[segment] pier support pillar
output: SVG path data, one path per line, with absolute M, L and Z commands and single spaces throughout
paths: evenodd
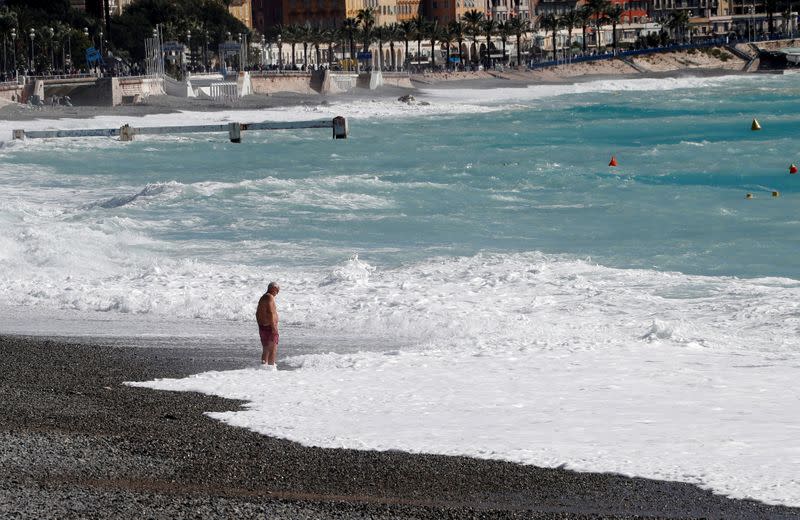
M 25 138 L 25 131 L 21 129 L 17 129 L 13 130 L 13 139 L 17 140 L 21 140 Z
M 337 116 L 332 120 L 333 128 L 333 139 L 345 139 L 348 137 L 349 131 L 347 120 L 341 116 Z
M 126 124 L 120 128 L 120 141 L 126 142 L 133 141 L 134 132 L 130 125 Z
M 241 124 L 237 122 L 229 123 L 229 135 L 231 143 L 241 143 Z

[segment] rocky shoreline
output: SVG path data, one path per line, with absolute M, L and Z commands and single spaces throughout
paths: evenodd
M 753 501 L 728 499 L 688 484 L 604 474 L 588 474 L 463 457 L 313 448 L 231 427 L 208 418 L 203 412 L 234 409 L 243 403 L 197 394 L 163 392 L 123 386 L 124 381 L 183 376 L 207 370 L 242 368 L 242 359 L 223 349 L 149 348 L 79 344 L 40 338 L 0 336 L 2 407 L 0 411 L 0 517 L 9 518 L 344 518 L 672 518 L 781 519 L 800 518 L 800 509 L 772 506 Z

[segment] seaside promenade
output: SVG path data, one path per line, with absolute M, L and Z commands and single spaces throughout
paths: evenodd
M 369 71 L 360 73 L 323 70 L 315 71 L 265 71 L 241 72 L 227 79 L 213 75 L 195 75 L 179 82 L 165 76 L 100 77 L 89 75 L 20 77 L 17 81 L 10 81 L 0 84 L 0 103 L 25 105 L 40 109 L 59 104 L 57 100 L 68 99 L 70 105 L 107 107 L 146 104 L 154 97 L 167 97 L 202 100 L 232 106 L 239 104 L 248 96 L 273 96 L 285 94 L 308 96 L 332 96 L 359 91 L 378 93 L 382 91 L 410 90 L 428 84 L 467 80 L 512 80 L 531 83 L 572 81 L 595 76 L 641 75 L 715 71 L 719 73 L 757 72 L 760 68 L 759 52 L 800 45 L 800 40 L 789 39 L 727 44 L 711 42 L 627 51 L 619 53 L 569 57 L 534 63 L 525 68 L 499 67 L 490 70 L 423 72 L 414 73 Z M 233 90 L 215 89 L 214 85 L 231 85 Z

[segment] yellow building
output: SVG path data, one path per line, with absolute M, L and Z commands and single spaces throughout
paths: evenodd
M 397 0 L 397 18 L 398 22 L 406 21 L 410 20 L 420 14 L 421 14 L 421 0 Z
M 282 24 L 288 25 L 309 23 L 313 26 L 339 26 L 345 18 L 356 18 L 360 10 L 370 8 L 374 10 L 376 26 L 386 25 L 405 20 L 409 20 L 420 13 L 421 0 L 282 0 Z
M 244 24 L 249 29 L 253 29 L 252 8 L 252 0 L 233 0 L 229 8 L 230 13 Z

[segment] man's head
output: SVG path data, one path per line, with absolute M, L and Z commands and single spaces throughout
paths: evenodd
M 275 296 L 279 293 L 280 289 L 280 288 L 278 283 L 273 281 L 269 283 L 268 287 L 267 292 L 272 295 Z

